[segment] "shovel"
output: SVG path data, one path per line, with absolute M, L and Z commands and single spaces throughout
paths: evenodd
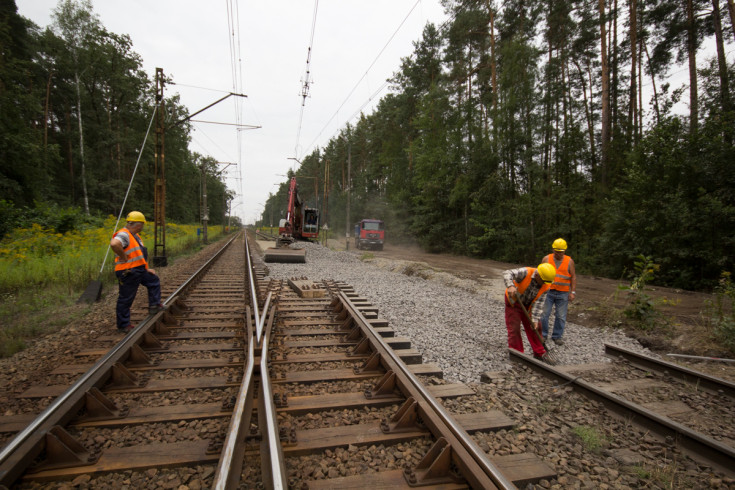
M 90 304 L 99 301 L 101 294 L 103 285 L 98 276 L 98 280 L 93 280 L 89 283 L 87 287 L 83 293 L 77 301 L 77 304 L 82 303 L 88 303 Z
M 541 358 L 546 361 L 551 365 L 555 365 L 559 363 L 558 353 L 553 347 L 549 348 L 538 331 L 536 327 L 533 323 L 532 319 L 528 311 L 521 301 L 518 295 L 515 294 L 514 298 L 518 304 L 531 325 L 533 331 L 539 341 L 543 346 L 547 353 Z
M 90 304 L 99 301 L 103 286 L 101 278 L 110 249 L 108 246 L 104 259 L 96 280 L 92 280 L 77 301 L 77 304 L 82 303 L 86 303 Z

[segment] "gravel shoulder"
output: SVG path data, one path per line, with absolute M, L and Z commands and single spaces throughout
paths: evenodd
M 292 246 L 307 250 L 306 264 L 290 264 L 268 263 L 269 275 L 277 280 L 304 276 L 315 281 L 331 279 L 341 280 L 353 286 L 356 292 L 370 301 L 379 308 L 379 316 L 389 321 L 397 335 L 409 337 L 413 346 L 423 354 L 425 363 L 438 363 L 448 381 L 479 382 L 482 372 L 507 370 L 511 368 L 507 352 L 507 335 L 504 318 L 502 279 L 490 277 L 481 283 L 475 280 L 423 267 L 420 263 L 376 257 L 362 260 L 358 254 L 347 251 L 335 251 L 317 244 L 301 242 Z M 568 321 L 565 333 L 566 345 L 556 348 L 562 363 L 571 364 L 598 362 L 604 357 L 604 344 L 609 343 L 653 355 L 637 341 L 618 330 L 586 327 Z M 273 242 L 258 242 L 262 251 Z M 530 346 L 524 337 L 524 350 L 531 353 Z

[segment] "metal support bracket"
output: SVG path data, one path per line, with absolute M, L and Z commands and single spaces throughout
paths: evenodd
M 351 330 L 354 326 L 354 320 L 352 317 L 348 317 L 341 323 L 337 329 L 339 331 L 347 331 Z
M 138 377 L 123 365 L 119 363 L 115 363 L 112 368 L 112 382 L 111 384 L 113 388 L 140 387 Z
M 151 332 L 144 332 L 143 336 L 139 345 L 143 350 L 160 350 L 164 349 L 163 345 L 159 339 Z
M 406 468 L 404 471 L 404 476 L 409 486 L 414 487 L 433 485 L 456 483 L 462 483 L 464 480 L 453 467 L 452 462 L 452 448 L 443 436 L 437 440 L 415 469 Z
M 413 397 L 409 397 L 403 404 L 390 420 L 387 419 L 381 422 L 381 429 L 383 433 L 396 433 L 412 431 L 416 430 L 419 423 L 418 404 Z
M 365 391 L 365 397 L 369 399 L 374 399 L 391 397 L 395 396 L 396 386 L 396 374 L 392 371 L 388 371 L 374 387 Z
M 88 465 L 96 463 L 99 458 L 96 454 L 90 453 L 87 449 L 60 426 L 54 426 L 46 433 L 45 440 L 45 457 L 39 464 L 35 465 L 28 470 L 31 473 L 48 470 Z
M 350 356 L 358 356 L 371 353 L 371 346 L 369 341 L 367 338 L 363 338 L 353 349 L 352 351 L 347 354 Z
M 133 367 L 152 366 L 156 364 L 152 360 L 146 353 L 138 344 L 135 344 L 131 347 L 129 356 L 125 364 L 129 367 Z
M 85 411 L 84 415 L 75 420 L 76 423 L 123 418 L 128 415 L 128 409 L 119 409 L 116 404 L 107 397 L 96 387 L 93 387 L 85 393 Z
M 346 339 L 348 341 L 355 341 L 362 338 L 363 337 L 362 330 L 360 327 L 356 326 L 352 328 L 352 330 L 347 334 Z
M 356 367 L 353 370 L 355 374 L 360 374 L 373 373 L 378 372 L 381 365 L 381 355 L 376 351 L 368 358 L 362 366 Z

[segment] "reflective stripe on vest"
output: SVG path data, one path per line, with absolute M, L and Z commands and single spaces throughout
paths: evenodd
M 563 292 L 569 292 L 571 284 L 571 275 L 569 269 L 569 267 L 571 260 L 569 256 L 565 255 L 562 260 L 560 266 L 556 268 L 556 275 L 550 289 Z M 553 257 L 553 254 L 550 254 L 543 260 L 555 266 L 557 265 Z
M 119 255 L 115 257 L 115 271 L 118 271 L 130 269 L 141 266 L 148 267 L 141 248 L 143 244 L 141 239 L 136 240 L 136 238 L 131 231 L 124 228 L 118 231 L 113 235 L 113 239 L 120 231 L 124 231 L 128 234 L 130 238 L 128 246 L 124 250 L 128 258 L 127 262 L 121 262 Z
M 518 292 L 519 297 L 521 297 L 530 284 L 536 269 L 531 267 L 526 267 L 527 272 L 525 278 L 519 283 L 514 280 L 514 284 Z M 524 305 L 529 311 L 531 307 L 539 297 L 549 289 L 550 285 L 545 283 L 539 288 L 538 293 L 531 301 L 528 305 Z M 505 293 L 506 298 L 508 298 L 508 292 L 506 288 Z

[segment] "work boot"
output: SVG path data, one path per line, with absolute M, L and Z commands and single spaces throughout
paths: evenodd
M 128 326 L 120 327 L 117 329 L 118 333 L 126 334 L 132 331 L 135 328 L 131 325 L 126 325 Z
M 552 339 L 556 345 L 561 346 L 565 345 L 565 341 L 560 337 L 561 338 L 553 339 Z
M 164 311 L 164 306 L 160 303 L 156 305 L 149 306 L 149 313 L 150 315 L 154 315 L 161 311 Z

